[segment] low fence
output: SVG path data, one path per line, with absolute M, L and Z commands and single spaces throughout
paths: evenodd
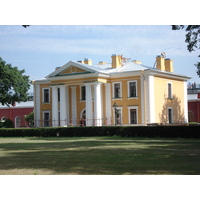
M 122 123 L 123 119 L 118 119 L 114 120 L 113 118 L 92 119 L 75 118 L 77 119 L 61 120 L 35 120 L 35 127 L 74 127 L 79 126 L 83 127 L 87 125 L 90 126 L 107 126 L 118 125 L 122 125 Z M 116 124 L 115 122 L 116 120 Z

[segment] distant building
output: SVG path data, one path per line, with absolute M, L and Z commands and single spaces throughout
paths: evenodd
M 30 101 L 23 102 L 19 103 L 15 103 L 15 106 L 10 105 L 10 107 L 9 107 L 5 105 L 3 106 L 0 102 L 0 120 L 6 119 L 4 118 L 11 119 L 13 121 L 15 128 L 28 126 L 27 122 L 24 119 L 25 116 L 32 112 L 33 112 L 34 109 L 33 94 L 28 98 Z
M 188 86 L 188 118 L 189 122 L 200 122 L 200 84 L 194 84 L 193 82 L 193 85 L 195 85 L 195 87 L 191 87 L 192 84 L 190 84 Z
M 115 54 L 111 56 L 111 63 L 107 63 L 103 61 L 96 65 L 92 65 L 92 60 L 86 59 L 83 61 L 70 61 L 47 76 L 44 79 L 33 81 L 35 98 L 35 123 L 36 127 L 45 126 L 87 126 L 118 125 L 146 125 L 150 123 L 183 123 L 188 122 L 187 91 L 187 83 L 189 77 L 182 75 L 175 74 L 173 70 L 173 61 L 165 58 L 163 55 L 156 57 L 155 67 L 149 67 L 144 65 L 139 61 L 133 61 L 120 55 Z

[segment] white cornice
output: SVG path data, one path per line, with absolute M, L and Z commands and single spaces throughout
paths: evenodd
M 186 76 L 182 75 L 180 75 L 168 72 L 163 71 L 159 71 L 153 70 L 149 69 L 151 70 L 145 70 L 145 74 L 153 75 L 156 76 L 156 75 L 160 77 L 172 79 L 176 79 L 184 81 L 188 81 L 191 77 Z
M 65 76 L 59 76 L 49 77 L 48 79 L 49 81 L 62 80 L 66 80 L 79 79 L 90 78 L 94 77 L 95 79 L 95 77 L 99 78 L 97 77 L 105 78 L 109 78 L 110 76 L 105 74 L 97 73 L 90 73 L 86 74 L 81 74 L 75 75 L 77 74 Z

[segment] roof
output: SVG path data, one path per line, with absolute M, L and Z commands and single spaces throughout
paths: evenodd
M 117 68 L 112 68 L 112 66 L 110 63 L 106 64 L 104 64 L 90 65 L 74 61 L 70 61 L 64 65 L 51 73 L 43 79 L 41 80 L 36 80 L 40 82 L 45 81 L 47 81 L 54 77 L 61 76 L 65 76 L 78 75 L 82 74 L 82 75 L 90 73 L 94 73 L 103 74 L 107 76 L 111 76 L 115 74 L 121 74 L 130 72 L 147 71 L 149 70 L 150 71 L 154 73 L 161 73 L 164 75 L 170 76 L 174 76 L 174 77 L 186 80 L 190 79 L 190 77 L 173 73 L 172 72 L 162 71 L 158 69 L 146 66 L 142 64 L 136 63 L 132 61 L 129 61 L 123 62 L 121 66 Z M 73 66 L 76 67 L 82 70 L 81 72 L 78 72 L 62 73 L 66 70 Z
M 12 105 L 11 108 L 33 108 L 34 106 L 34 101 L 25 101 L 27 102 L 23 102 L 17 103 L 17 101 L 14 107 Z M 6 105 L 2 105 L 0 102 L 0 109 L 5 109 L 10 108 Z

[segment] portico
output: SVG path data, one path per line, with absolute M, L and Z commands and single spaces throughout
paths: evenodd
M 63 126 L 67 126 L 70 124 L 74 126 L 78 125 L 79 118 L 80 114 L 77 110 L 77 104 L 78 88 L 80 88 L 80 85 L 51 85 L 52 91 L 52 126 L 54 127 Z M 85 123 L 86 121 L 86 126 L 102 126 L 102 97 L 101 88 L 103 84 L 100 82 L 92 82 L 88 83 L 84 83 L 84 84 L 86 91 L 86 98 L 84 102 L 81 102 L 86 105 L 82 107 L 85 107 L 86 112 L 86 116 Z M 58 94 L 58 90 L 59 88 L 60 92 Z M 60 98 L 57 96 L 60 95 Z

